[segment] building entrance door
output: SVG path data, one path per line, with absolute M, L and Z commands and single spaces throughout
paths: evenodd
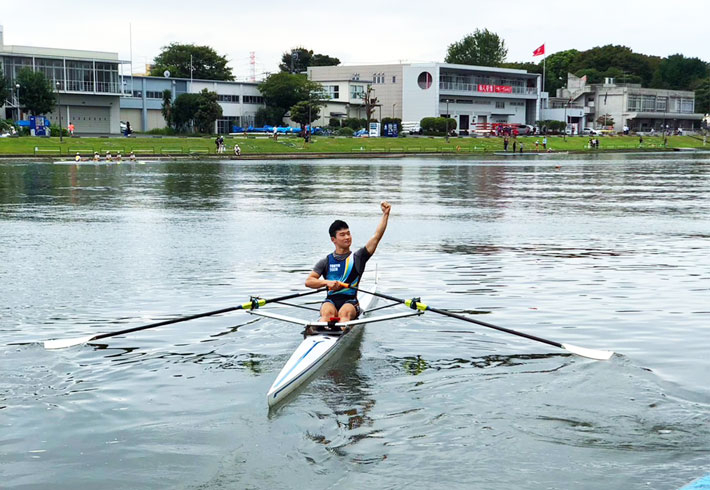
M 459 129 L 463 131 L 468 131 L 470 128 L 469 115 L 460 115 L 459 118 Z

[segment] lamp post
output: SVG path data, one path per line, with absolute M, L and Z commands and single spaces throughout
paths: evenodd
M 21 87 L 19 83 L 16 83 L 15 86 L 17 90 L 17 105 L 16 103 L 17 109 L 17 121 L 21 120 L 21 115 L 20 96 L 20 87 Z
M 59 119 L 59 127 L 60 143 L 63 143 L 62 128 L 61 106 L 60 103 L 59 98 L 59 94 L 60 82 L 56 80 L 57 96 L 57 103 Z

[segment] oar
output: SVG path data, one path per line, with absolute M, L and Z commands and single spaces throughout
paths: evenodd
M 421 311 L 429 311 L 464 321 L 480 325 L 500 331 L 543 343 L 566 350 L 572 353 L 585 357 L 598 360 L 608 360 L 614 353 L 611 351 L 598 350 L 580 347 L 569 344 L 556 342 L 533 335 L 498 326 L 485 322 L 473 319 L 462 315 L 431 307 L 421 302 L 417 299 L 406 300 L 375 292 L 370 292 L 360 289 L 359 291 L 393 301 Z
M 292 294 L 270 299 L 253 299 L 249 302 L 240 305 L 207 312 L 154 323 L 142 326 L 130 328 L 118 331 L 87 336 L 69 339 L 64 339 L 48 340 L 44 342 L 44 347 L 48 349 L 58 349 L 82 344 L 91 341 L 158 327 L 171 324 L 193 320 L 199 318 L 221 314 L 237 310 L 244 310 L 255 309 L 266 304 L 283 301 L 324 291 L 325 287 L 316 290 Z

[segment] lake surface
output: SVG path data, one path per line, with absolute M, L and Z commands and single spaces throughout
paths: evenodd
M 507 160 L 434 159 L 229 162 L 169 162 L 141 165 L 81 166 L 10 162 L 0 165 L 0 488 L 173 489 L 282 488 L 673 489 L 707 472 L 710 447 L 710 259 L 710 153 L 690 155 L 557 156 Z M 162 327 L 61 350 L 45 350 L 40 341 L 117 330 L 241 304 L 252 295 L 271 297 L 300 290 L 313 263 L 332 250 L 326 227 L 337 217 L 349 222 L 356 246 L 364 244 L 378 224 L 382 199 L 394 204 L 388 230 L 368 268 L 379 270 L 379 291 L 407 299 L 419 295 L 426 304 L 548 339 L 618 353 L 607 362 L 588 360 L 544 344 L 430 313 L 420 317 L 370 325 L 337 364 L 331 365 L 286 404 L 269 412 L 265 392 L 302 337 L 299 327 L 237 312 Z M 307 319 L 309 312 L 282 309 Z

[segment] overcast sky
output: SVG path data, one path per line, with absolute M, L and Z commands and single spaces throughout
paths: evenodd
M 663 56 L 677 53 L 710 61 L 710 0 L 657 1 L 653 0 L 540 2 L 515 0 L 497 1 L 453 1 L 393 0 L 381 2 L 270 1 L 151 1 L 125 0 L 111 3 L 92 0 L 27 3 L 7 0 L 3 2 L 0 22 L 4 28 L 5 44 L 83 49 L 117 52 L 122 59 L 129 60 L 132 56 L 134 71 L 139 72 L 159 53 L 162 47 L 172 42 L 208 45 L 229 59 L 235 75 L 241 80 L 251 76 L 250 52 L 255 52 L 257 79 L 265 72 L 276 72 L 282 53 L 300 45 L 319 53 L 337 57 L 345 64 L 443 61 L 448 45 L 479 28 L 487 28 L 503 38 L 508 49 L 508 61 L 539 61 L 532 57 L 532 51 L 545 42 L 548 54 L 571 48 L 582 50 L 606 44 L 623 44 L 640 53 Z M 129 23 L 132 31 L 132 44 L 129 38 Z

